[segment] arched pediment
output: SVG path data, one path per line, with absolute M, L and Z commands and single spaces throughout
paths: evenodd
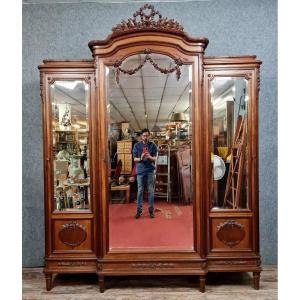
M 203 53 L 209 41 L 206 37 L 193 38 L 184 32 L 183 26 L 173 19 L 169 19 L 161 15 L 159 11 L 155 9 L 153 5 L 146 4 L 134 13 L 132 18 L 130 18 L 126 21 L 123 20 L 118 24 L 112 28 L 112 33 L 104 40 L 94 40 L 89 42 L 89 47 L 94 55 L 101 55 L 105 56 L 119 49 L 132 44 L 156 44 L 174 47 L 186 52 L 197 52 Z

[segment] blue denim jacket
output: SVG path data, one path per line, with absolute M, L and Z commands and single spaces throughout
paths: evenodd
M 143 141 L 136 143 L 133 148 L 133 157 L 136 158 L 140 158 L 142 154 L 144 146 L 148 148 L 148 151 L 151 156 L 157 156 L 157 149 L 156 145 L 152 142 L 148 142 L 147 144 L 144 144 Z M 141 162 L 137 163 L 136 164 L 136 173 L 137 175 L 141 175 L 146 173 L 153 172 L 155 169 L 155 163 L 146 158 L 144 158 Z

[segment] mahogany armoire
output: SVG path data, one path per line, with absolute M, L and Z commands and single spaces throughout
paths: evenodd
M 204 56 L 209 40 L 203 37 L 197 38 L 188 36 L 177 21 L 164 17 L 151 5 L 145 4 L 132 17 L 112 28 L 112 33 L 104 40 L 92 40 L 88 45 L 92 53 L 92 59 L 72 60 L 46 60 L 39 66 L 43 121 L 45 212 L 45 273 L 47 291 L 52 288 L 52 275 L 59 273 L 94 273 L 98 276 L 100 291 L 105 291 L 105 276 L 124 275 L 188 275 L 199 276 L 200 291 L 205 292 L 205 280 L 208 272 L 253 272 L 253 288 L 259 289 L 261 262 L 259 250 L 258 145 L 258 98 L 260 83 L 259 71 L 261 62 L 254 55 L 238 56 Z M 177 237 L 177 244 L 186 236 L 178 234 L 185 225 L 173 226 L 174 233 L 165 229 L 172 218 L 163 218 L 162 210 L 157 210 L 153 221 L 145 213 L 140 220 L 134 219 L 135 198 L 129 170 L 124 170 L 126 161 L 132 166 L 132 141 L 139 130 L 144 127 L 160 128 L 151 130 L 151 137 L 159 143 L 165 143 L 175 154 L 187 145 L 188 160 L 185 171 L 175 176 L 170 172 L 169 177 L 178 180 L 178 197 L 158 200 L 159 205 L 172 205 L 173 218 L 180 222 L 180 217 L 190 208 L 190 230 L 186 234 L 191 240 L 180 248 L 172 244 L 161 246 L 171 235 Z M 161 222 L 162 242 L 154 240 L 154 247 L 140 246 L 138 237 L 134 245 L 127 248 L 126 243 L 134 234 L 120 234 L 120 246 L 112 246 L 114 222 L 111 212 L 117 207 L 125 211 L 125 206 L 132 207 L 132 219 L 128 217 L 128 222 L 136 222 L 132 228 L 138 231 L 143 222 Z M 125 140 L 129 146 L 114 150 L 114 145 L 120 145 L 119 140 Z M 113 192 L 120 196 L 121 201 L 116 204 L 111 200 Z M 137 236 L 153 234 L 149 228 L 149 233 L 140 231 Z M 123 174 L 118 163 L 123 160 Z M 169 187 L 163 180 L 155 182 Z M 121 214 L 116 214 L 113 218 L 121 218 Z M 185 202 L 187 192 L 190 198 Z M 187 186 L 184 178 L 189 178 Z

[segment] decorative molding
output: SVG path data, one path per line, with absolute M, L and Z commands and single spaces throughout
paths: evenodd
M 233 247 L 239 244 L 244 238 L 246 233 L 245 234 L 244 226 L 241 224 L 233 220 L 229 220 L 217 226 L 217 235 L 218 239 L 226 245 L 230 247 Z
M 261 266 L 261 260 L 260 257 L 257 261 L 257 266 Z
M 260 68 L 257 68 L 257 98 L 260 90 Z
M 56 264 L 59 266 L 80 266 L 87 265 L 87 262 L 85 261 L 60 261 Z
M 97 265 L 97 269 L 98 271 L 102 271 L 103 267 L 102 263 L 99 263 L 98 261 Z
M 217 265 L 244 265 L 249 264 L 249 261 L 235 260 L 225 260 L 221 261 L 214 261 L 213 263 Z
M 174 33 L 184 33 L 184 29 L 183 26 L 173 19 L 169 19 L 161 15 L 159 11 L 154 9 L 154 5 L 146 4 L 133 14 L 133 18 L 129 18 L 127 21 L 123 20 L 118 24 L 112 28 L 112 37 L 113 37 L 129 32 L 135 31 L 154 30 L 168 31 Z
M 139 269 L 159 269 L 170 268 L 174 268 L 175 266 L 175 264 L 173 263 L 133 263 L 130 265 L 132 268 Z
M 44 75 L 41 71 L 40 78 L 40 95 L 42 103 L 44 103 L 44 87 L 43 83 L 44 77 Z
M 115 69 L 116 79 L 116 81 L 119 85 L 119 80 L 120 72 L 124 73 L 125 74 L 132 75 L 139 71 L 145 64 L 148 61 L 152 64 L 154 68 L 164 74 L 168 74 L 171 73 L 176 72 L 176 77 L 179 81 L 181 74 L 180 66 L 183 64 L 180 58 L 178 59 L 173 60 L 175 66 L 174 66 L 170 68 L 163 68 L 158 65 L 152 58 L 150 54 L 153 53 L 151 49 L 148 48 L 143 50 L 144 54 L 146 54 L 145 58 L 138 66 L 133 69 L 130 69 L 126 70 L 122 68 L 121 67 L 121 66 L 123 62 L 122 60 L 116 60 L 114 64 L 113 65 Z
M 87 237 L 86 227 L 73 221 L 71 223 L 67 223 L 61 226 L 61 228 L 58 234 L 59 239 L 65 244 L 65 245 L 70 246 L 73 248 L 78 246 L 83 243 L 86 239 Z

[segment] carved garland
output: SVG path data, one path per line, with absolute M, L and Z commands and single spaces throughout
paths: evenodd
M 145 58 L 142 63 L 135 68 L 126 70 L 121 67 L 121 64 L 124 62 L 121 60 L 117 60 L 114 64 L 115 71 L 116 75 L 116 82 L 119 84 L 120 71 L 121 72 L 125 74 L 132 75 L 139 71 L 145 64 L 148 61 L 152 64 L 154 68 L 164 74 L 168 74 L 171 73 L 176 72 L 176 77 L 178 81 L 179 80 L 181 75 L 180 65 L 181 67 L 183 63 L 180 59 L 177 59 L 173 60 L 175 64 L 176 65 L 170 68 L 163 68 L 161 67 L 156 63 L 155 62 L 150 55 L 152 53 L 151 49 L 145 49 L 143 54 L 146 54 Z
M 118 24 L 112 28 L 112 37 L 117 36 L 129 31 L 139 31 L 152 29 L 157 30 L 169 31 L 177 33 L 183 33 L 184 27 L 177 22 L 173 19 L 169 19 L 161 15 L 159 11 L 154 9 L 154 5 L 146 4 L 133 14 L 133 18 L 130 18 L 126 21 L 122 20 L 120 24 Z

